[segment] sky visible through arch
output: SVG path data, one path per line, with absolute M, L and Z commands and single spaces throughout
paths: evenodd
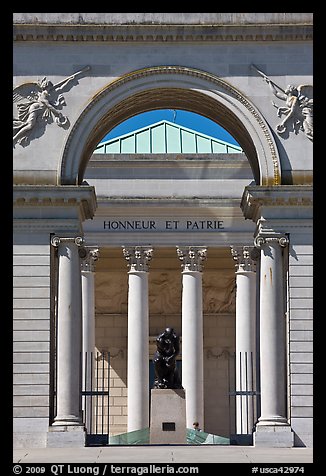
M 139 114 L 123 122 L 114 128 L 103 138 L 101 142 L 106 141 L 141 128 L 163 120 L 166 120 L 213 137 L 235 145 L 239 146 L 236 140 L 224 129 L 212 120 L 198 114 L 182 110 L 164 109 L 160 109 Z

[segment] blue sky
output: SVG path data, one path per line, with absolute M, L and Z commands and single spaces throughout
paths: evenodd
M 123 122 L 110 131 L 102 140 L 101 142 L 111 139 L 149 125 L 164 119 L 177 124 L 225 141 L 235 145 L 239 145 L 231 135 L 224 129 L 216 123 L 205 117 L 188 111 L 180 110 L 165 109 L 163 110 L 159 110 L 149 111 L 135 116 Z

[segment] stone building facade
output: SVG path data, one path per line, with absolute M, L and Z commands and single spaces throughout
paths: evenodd
M 14 138 L 13 161 L 14 193 L 14 301 L 13 305 L 14 439 L 15 447 L 84 445 L 89 428 L 82 396 L 85 374 L 81 357 L 87 351 L 100 356 L 109 351 L 111 360 L 102 363 L 110 385 L 108 403 L 101 408 L 108 421 L 104 431 L 112 435 L 149 427 L 151 363 L 156 335 L 169 325 L 181 336 L 182 381 L 186 392 L 188 428 L 196 419 L 207 432 L 225 437 L 251 435 L 253 446 L 312 446 L 312 152 L 313 128 L 312 45 L 312 13 L 14 13 Z M 230 132 L 244 151 L 236 154 L 95 154 L 95 148 L 108 131 L 124 120 L 142 112 L 160 108 L 185 109 L 212 119 Z

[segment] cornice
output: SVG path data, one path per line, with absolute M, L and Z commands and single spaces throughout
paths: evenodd
M 33 185 L 14 185 L 13 190 L 13 207 L 79 207 L 81 214 L 83 220 L 93 218 L 97 205 L 95 190 L 93 186 L 71 186 Z
M 55 233 L 76 235 L 77 234 L 82 234 L 83 232 L 79 219 L 74 219 L 54 218 L 49 219 L 29 218 L 13 218 L 13 232 L 21 233 L 46 233 L 46 234 L 55 232 Z
M 286 24 L 226 25 L 169 25 L 165 24 L 147 25 L 134 25 L 70 24 L 50 24 L 14 24 L 13 31 L 14 41 L 25 42 L 23 41 L 82 42 L 185 42 L 203 41 L 208 42 L 261 41 L 309 41 L 313 39 L 313 26 L 309 24 Z
M 212 153 L 190 154 L 168 153 L 150 154 L 149 158 L 146 154 L 136 153 L 138 154 L 92 154 L 87 168 L 110 168 L 115 167 L 124 168 L 128 168 L 132 165 L 134 167 L 159 167 L 164 166 L 168 163 L 170 167 L 177 167 L 181 164 L 188 167 L 194 166 L 194 167 L 210 165 L 220 168 L 239 168 L 239 167 L 251 169 L 247 158 L 244 153 L 222 153 L 216 154 Z M 86 174 L 84 179 L 87 180 Z
M 281 185 L 268 187 L 260 186 L 247 186 L 243 194 L 240 206 L 246 219 L 251 219 L 255 222 L 259 217 L 259 212 L 262 207 L 275 207 L 279 208 L 286 207 L 313 207 L 313 187 L 308 185 Z
M 197 213 L 202 209 L 214 211 L 223 209 L 227 210 L 233 215 L 243 216 L 239 206 L 239 198 L 227 198 L 213 197 L 209 198 L 179 197 L 171 197 L 167 198 L 157 197 L 146 198 L 140 197 L 103 197 L 99 196 L 97 199 L 98 205 L 96 216 L 107 216 L 108 209 L 119 210 L 120 214 L 124 210 L 129 215 L 132 208 L 137 213 L 141 210 L 148 210 L 153 209 L 158 217 L 161 213 L 163 215 L 172 209 L 174 213 L 179 210 L 183 216 L 185 207 L 188 213 L 192 212 Z

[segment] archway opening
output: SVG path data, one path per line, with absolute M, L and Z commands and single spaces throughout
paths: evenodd
M 225 142 L 231 146 L 233 145 L 240 148 L 240 146 L 233 136 L 221 126 L 217 123 L 206 117 L 196 113 L 179 109 L 158 109 L 156 110 L 143 112 L 124 121 L 116 126 L 106 134 L 95 151 L 97 154 L 98 147 L 102 144 L 113 139 L 120 137 L 125 137 L 139 131 L 142 131 L 148 127 L 155 125 L 164 121 L 177 127 L 184 128 L 185 131 L 196 132 Z M 181 139 L 188 139 L 187 135 Z M 153 139 L 157 141 L 157 134 Z
M 94 154 L 160 154 L 164 153 L 185 154 L 202 154 L 243 153 L 242 149 L 232 136 L 223 128 L 211 120 L 201 115 L 192 112 L 176 109 L 171 110 L 165 109 L 158 110 L 141 113 L 122 122 L 107 134 L 95 149 Z
M 181 353 L 184 328 L 182 324 L 182 297 L 183 287 L 180 263 L 176 251 L 176 244 L 208 245 L 208 256 L 202 276 L 203 338 L 203 405 L 205 417 L 201 427 L 210 434 L 228 439 L 234 434 L 234 398 L 229 395 L 233 383 L 230 371 L 233 365 L 235 346 L 235 285 L 234 264 L 230 251 L 232 240 L 229 228 L 241 229 L 240 195 L 244 186 L 253 180 L 251 168 L 242 149 L 234 153 L 196 150 L 182 154 L 169 148 L 161 153 L 146 153 L 135 150 L 137 134 L 146 135 L 148 145 L 154 137 L 163 138 L 157 134 L 150 134 L 151 120 L 148 125 L 135 130 L 119 130 L 108 142 L 113 148 L 120 142 L 115 150 L 99 152 L 95 150 L 86 168 L 84 177 L 89 184 L 95 186 L 99 207 L 92 223 L 85 223 L 85 240 L 100 247 L 100 260 L 96 267 L 95 282 L 95 352 L 111 352 L 112 392 L 120 398 L 113 399 L 109 412 L 112 416 L 109 431 L 112 436 L 126 434 L 129 424 L 128 420 L 133 411 L 128 406 L 127 394 L 133 388 L 128 380 L 129 327 L 128 292 L 129 288 L 127 263 L 122 252 L 122 245 L 130 246 L 152 244 L 154 249 L 148 272 L 148 303 L 149 307 L 148 350 L 149 370 L 155 348 L 155 337 L 168 326 L 173 326 L 181 338 Z M 235 239 L 248 241 L 248 235 L 252 236 L 252 227 L 248 228 Z M 183 109 L 171 109 L 168 127 L 178 126 L 173 120 L 175 110 L 179 115 Z M 197 133 L 180 125 L 177 135 L 180 139 L 184 130 L 194 137 Z M 144 114 L 160 113 L 158 107 L 131 117 L 131 121 Z M 220 139 L 198 132 L 202 139 L 209 142 Z M 205 116 L 198 115 L 201 121 L 212 121 Z M 179 146 L 180 142 L 170 142 Z M 149 381 L 149 391 L 153 382 Z M 187 110 L 185 114 L 194 114 Z
M 95 148 L 106 133 L 125 120 L 142 112 L 160 109 L 181 109 L 200 114 L 219 124 L 229 132 L 241 146 L 250 164 L 257 185 L 277 185 L 281 183 L 281 166 L 276 145 L 268 125 L 254 105 L 235 87 L 223 80 L 209 73 L 182 66 L 157 66 L 134 71 L 114 81 L 99 91 L 90 101 L 75 123 L 65 145 L 61 162 L 59 184 L 73 185 L 82 183 L 87 164 Z
M 256 183 L 260 183 L 260 173 L 256 150 L 253 142 L 248 132 L 237 116 L 225 106 L 209 96 L 205 96 L 198 91 L 169 88 L 167 89 L 154 89 L 143 91 L 123 100 L 108 111 L 96 125 L 96 127 L 88 137 L 84 148 L 79 167 L 78 182 L 81 183 L 84 177 L 86 167 L 91 156 L 98 144 L 107 133 L 126 120 L 145 112 L 163 109 L 182 110 L 191 112 L 205 117 L 218 124 L 230 134 L 241 147 L 247 157 L 253 172 Z

